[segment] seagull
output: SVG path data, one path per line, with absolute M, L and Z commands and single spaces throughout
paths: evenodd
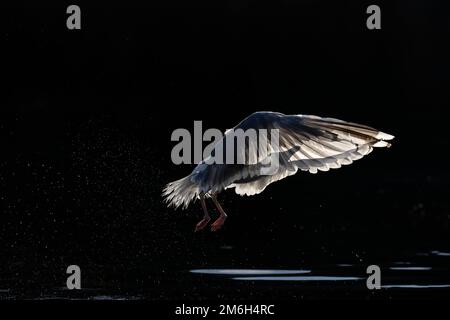
M 228 188 L 233 188 L 238 195 L 255 195 L 261 193 L 269 184 L 295 174 L 299 171 L 306 171 L 314 174 L 320 171 L 339 168 L 343 165 L 348 165 L 370 153 L 374 147 L 391 147 L 388 141 L 394 139 L 393 135 L 387 134 L 368 126 L 332 118 L 309 115 L 286 115 L 278 112 L 260 111 L 252 114 L 243 120 L 231 130 L 227 130 L 221 139 L 217 141 L 210 155 L 201 161 L 188 176 L 176 181 L 168 183 L 163 190 L 163 197 L 169 207 L 186 209 L 192 201 L 199 199 L 203 212 L 203 219 L 195 225 L 195 232 L 202 230 L 208 225 L 211 219 L 207 208 L 205 198 L 211 198 L 220 215 L 211 225 L 211 231 L 216 231 L 222 228 L 226 219 L 227 215 L 217 199 L 218 194 Z M 212 157 L 232 139 L 236 139 L 233 133 L 240 129 L 244 131 L 250 129 L 276 133 L 278 140 L 276 144 L 262 147 L 258 144 L 249 142 L 240 148 L 234 147 L 235 152 L 246 156 L 244 163 L 223 163 L 211 161 Z M 278 158 L 277 167 L 268 173 L 267 167 L 274 155 Z

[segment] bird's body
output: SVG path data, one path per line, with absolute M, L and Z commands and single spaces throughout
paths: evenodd
M 244 157 L 246 161 L 239 163 L 212 163 L 208 161 L 213 154 L 198 164 L 191 174 L 184 178 L 168 184 L 165 188 L 163 194 L 169 204 L 175 207 L 183 206 L 185 209 L 195 198 L 200 198 L 205 214 L 204 219 L 197 225 L 197 229 L 201 229 L 210 221 L 204 201 L 205 196 L 211 196 L 222 216 L 211 226 L 213 230 L 220 228 L 226 217 L 215 196 L 226 188 L 235 188 L 236 193 L 242 195 L 253 195 L 262 192 L 269 184 L 294 174 L 299 170 L 315 173 L 341 167 L 361 158 L 371 152 L 374 147 L 387 147 L 391 145 L 385 141 L 395 138 L 368 126 L 361 125 L 331 118 L 303 115 L 286 115 L 274 112 L 256 112 L 239 123 L 235 128 L 227 131 L 222 139 L 215 146 L 219 149 L 227 145 L 227 140 L 234 139 L 233 133 L 237 130 L 263 130 L 270 132 L 276 130 L 278 140 L 275 146 L 271 144 L 263 148 L 259 145 L 249 143 L 239 148 L 233 148 L 235 153 Z M 276 168 L 267 174 L 267 164 L 275 155 L 278 159 Z

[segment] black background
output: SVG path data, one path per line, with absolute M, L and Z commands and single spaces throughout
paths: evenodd
M 80 264 L 90 286 L 129 295 L 143 291 L 151 298 L 227 297 L 227 291 L 201 284 L 179 274 L 191 268 L 211 267 L 284 268 L 337 263 L 381 264 L 400 255 L 448 249 L 449 215 L 449 174 L 447 152 L 449 145 L 446 110 L 449 105 L 448 14 L 443 1 L 403 1 L 375 2 L 382 7 L 382 30 L 367 30 L 366 23 L 368 1 L 287 1 L 267 2 L 245 0 L 220 2 L 165 1 L 157 3 L 81 4 L 82 30 L 67 30 L 65 9 L 72 3 L 11 5 L 2 9 L 2 60 L 1 137 L 0 224 L 3 285 L 20 296 L 65 286 L 65 268 L 70 264 Z M 202 214 L 198 202 L 185 211 L 167 209 L 160 199 L 164 184 L 189 174 L 193 166 L 175 166 L 170 159 L 172 131 L 177 128 L 193 129 L 193 120 L 203 120 L 204 128 L 229 129 L 249 114 L 262 109 L 292 114 L 314 114 L 367 124 L 396 136 L 392 149 L 380 149 L 349 167 L 315 175 L 300 173 L 269 186 L 262 195 L 242 198 L 229 191 L 220 196 L 229 217 L 223 231 L 192 233 Z M 234 297 L 257 295 L 245 286 L 232 293 Z M 295 289 L 270 294 L 274 297 L 301 296 Z M 314 295 L 327 298 L 326 291 Z

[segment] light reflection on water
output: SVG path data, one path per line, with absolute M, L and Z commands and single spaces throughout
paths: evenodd
M 392 270 L 407 271 L 425 271 L 433 269 L 430 267 L 391 267 L 388 269 Z
M 346 276 L 300 276 L 297 274 L 306 274 L 311 273 L 311 270 L 305 270 L 301 269 L 297 270 L 271 269 L 194 269 L 189 272 L 198 274 L 219 275 L 232 276 L 231 279 L 234 280 L 257 281 L 351 281 L 364 279 L 362 277 Z
M 250 269 L 214 268 L 194 269 L 189 271 L 194 274 L 224 276 L 225 279 L 240 281 L 254 281 L 289 282 L 323 282 L 356 281 L 359 283 L 368 277 L 360 266 L 344 262 L 331 266 L 327 269 L 322 268 L 300 269 Z M 421 266 L 417 260 L 415 263 L 407 260 L 391 262 L 391 266 L 386 265 L 381 269 L 394 271 L 400 275 L 413 271 L 421 271 L 428 277 L 439 273 L 445 269 L 428 266 Z M 403 289 L 450 288 L 450 284 L 442 283 L 431 283 L 420 284 L 421 280 L 425 280 L 430 278 L 417 278 L 413 279 L 404 279 L 404 283 L 381 285 L 385 289 L 392 289 L 399 288 Z M 430 257 L 437 256 L 446 257 L 450 256 L 450 253 L 435 250 L 422 254 Z M 343 274 L 339 273 L 346 272 Z
M 263 276 L 261 277 L 235 277 L 231 279 L 236 280 L 259 281 L 352 281 L 364 279 L 360 277 L 330 276 L 274 276 Z
M 420 256 L 435 256 L 450 257 L 450 252 L 443 252 L 435 250 L 433 251 L 432 251 L 424 253 L 424 252 L 418 253 L 415 255 Z
M 418 289 L 437 288 L 450 288 L 450 285 L 445 284 L 443 285 L 424 285 L 406 284 L 400 284 L 396 285 L 382 285 L 381 287 L 386 289 L 393 288 L 407 288 Z
M 141 300 L 145 298 L 136 296 L 118 295 L 113 295 L 115 296 L 107 295 L 99 295 L 83 297 L 69 297 L 61 295 L 56 295 L 52 296 L 47 296 L 35 298 L 34 298 L 30 300 L 39 301 L 60 300 L 87 300 L 108 301 L 122 301 Z
M 299 274 L 303 274 L 310 273 L 312 270 L 291 270 L 273 269 L 275 270 L 267 269 L 194 269 L 189 271 L 192 273 L 202 274 L 223 275 L 229 275 L 233 276 L 238 275 L 278 275 Z
M 142 298 L 143 297 L 131 296 L 119 296 L 101 295 L 97 295 L 99 296 L 94 296 L 90 298 L 90 300 L 109 301 L 116 301 L 133 300 L 141 300 Z
M 450 253 L 448 252 L 432 251 L 431 250 L 431 254 L 439 256 L 449 256 L 450 258 Z

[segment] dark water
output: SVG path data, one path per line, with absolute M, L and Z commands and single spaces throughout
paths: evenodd
M 61 276 L 61 286 L 50 286 L 55 283 L 54 279 L 41 279 L 40 285 L 26 288 L 20 286 L 20 280 L 11 275 L 2 274 L 0 285 L 0 299 L 59 300 L 73 299 L 81 300 L 181 300 L 186 301 L 204 299 L 269 299 L 273 301 L 281 301 L 325 299 L 430 299 L 450 297 L 450 252 L 433 250 L 428 252 L 418 252 L 412 255 L 400 256 L 396 259 L 380 264 L 381 272 L 381 290 L 368 290 L 366 286 L 366 272 L 367 264 L 342 261 L 338 263 L 307 265 L 285 268 L 236 268 L 224 266 L 220 268 L 197 268 L 155 272 L 151 267 L 131 270 L 126 274 L 121 273 L 112 266 L 97 266 L 101 277 L 95 277 L 92 269 L 83 271 L 82 290 L 67 290 Z

